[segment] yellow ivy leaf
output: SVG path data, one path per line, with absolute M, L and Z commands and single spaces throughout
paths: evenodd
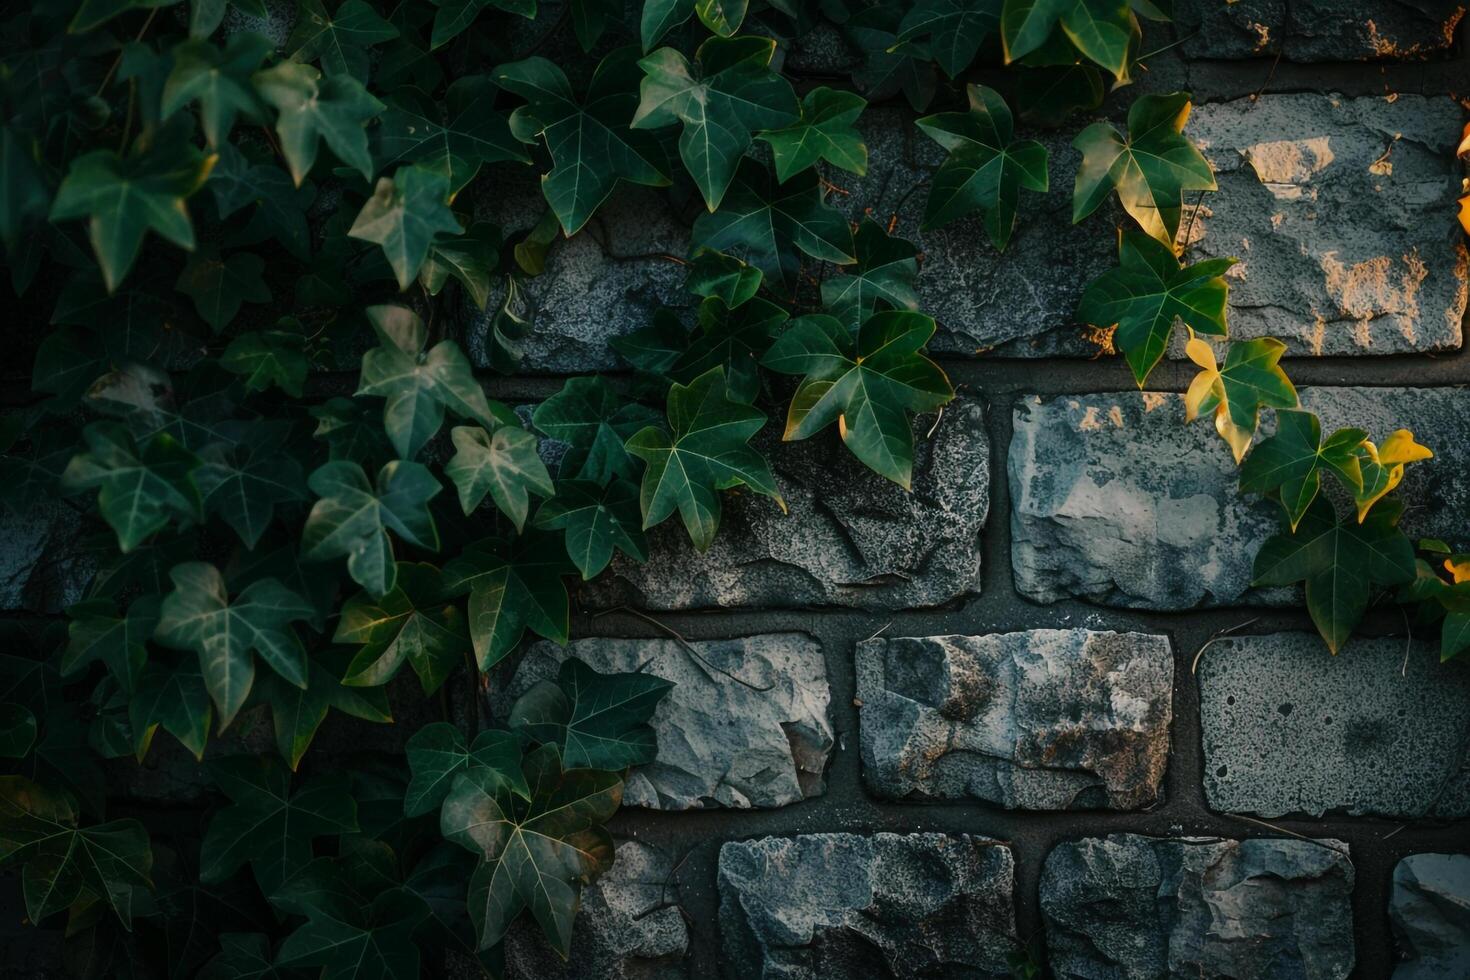
M 1433 458 L 1432 450 L 1416 442 L 1411 431 L 1401 428 L 1389 436 L 1380 448 L 1370 441 L 1365 441 L 1359 449 L 1361 471 L 1363 477 L 1362 488 L 1354 493 L 1358 522 L 1362 522 L 1376 502 L 1399 485 L 1404 476 L 1405 464 Z
M 1286 346 L 1272 337 L 1234 343 L 1221 368 L 1210 345 L 1194 336 L 1192 330 L 1185 353 L 1201 369 L 1185 395 L 1186 420 L 1191 421 L 1213 410 L 1216 432 L 1229 444 L 1236 463 L 1240 463 L 1249 449 L 1257 427 L 1259 410 L 1263 406 L 1289 408 L 1298 405 L 1295 389 L 1277 363 Z
M 1470 557 L 1459 556 L 1444 560 L 1444 567 L 1452 576 L 1455 584 L 1470 582 Z
M 1470 123 L 1466 123 L 1462 131 L 1462 139 L 1456 151 L 1457 156 L 1463 158 L 1470 154 Z

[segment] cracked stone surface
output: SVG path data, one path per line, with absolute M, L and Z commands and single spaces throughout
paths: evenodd
M 1190 259 L 1233 255 L 1241 261 L 1229 271 L 1231 335 L 1236 339 L 1273 335 L 1288 343 L 1291 353 L 1317 355 L 1390 354 L 1459 348 L 1467 287 L 1466 248 L 1455 217 L 1462 173 L 1454 153 L 1466 112 L 1449 96 L 1348 97 L 1305 93 L 1277 94 L 1197 106 L 1186 130 L 1215 168 L 1219 191 L 1205 195 L 1196 221 L 1183 220 L 1193 244 Z
M 40 500 L 22 513 L 0 508 L 0 539 L 6 543 L 0 550 L 0 610 L 58 614 L 67 606 L 82 599 L 87 585 L 95 570 L 95 552 L 87 543 L 87 535 L 100 531 L 111 535 L 102 525 L 85 523 L 77 511 L 64 502 Z M 85 503 L 87 498 L 78 497 L 76 502 Z M 115 539 L 107 546 L 115 547 Z
M 874 639 L 857 644 L 856 663 L 863 770 L 866 783 L 881 796 L 898 799 L 979 799 L 1011 808 L 1042 809 L 1103 808 L 1126 810 L 1148 807 L 1160 802 L 1169 749 L 1173 660 L 1168 637 L 1150 634 L 1045 629 L 1005 634 Z
M 1440 980 L 1444 978 L 1470 976 L 1470 855 L 1423 853 L 1406 856 L 1394 868 L 1389 907 L 1389 915 L 1400 960 L 1393 974 L 1394 980 Z
M 788 510 L 785 515 L 771 499 L 738 493 L 724 495 L 721 528 L 708 552 L 695 552 L 682 525 L 675 517 L 648 533 L 648 563 L 639 565 L 618 554 L 607 572 L 582 589 L 586 602 L 597 607 L 628 605 L 648 609 L 762 606 L 780 608 L 825 605 L 888 609 L 934 606 L 979 592 L 979 537 L 989 506 L 989 451 L 982 403 L 971 397 L 959 397 L 936 422 L 934 415 L 918 417 L 912 493 L 868 470 L 851 455 L 831 429 L 802 442 L 780 443 L 780 420 L 768 424 L 752 443 L 769 458 Z
M 668 811 L 720 807 L 741 809 L 779 807 L 824 793 L 824 772 L 834 745 L 834 732 L 828 716 L 830 696 L 821 645 L 802 633 L 780 633 L 682 644 L 675 640 L 588 638 L 575 641 L 564 648 L 546 641 L 530 646 L 501 701 L 506 712 L 512 700 L 539 680 L 554 678 L 564 657 L 577 656 L 601 673 L 644 671 L 674 682 L 673 690 L 659 704 L 651 721 L 659 737 L 656 762 L 632 769 L 626 781 L 623 803 Z
M 1250 590 L 1251 565 L 1261 542 L 1278 530 L 1280 505 L 1238 493 L 1238 470 L 1208 420 L 1185 424 L 1182 396 L 1150 391 L 1022 398 L 1016 405 L 1009 459 L 1013 572 L 1018 591 L 1034 601 L 1051 602 L 1070 596 L 1112 606 L 1164 610 L 1238 604 L 1277 605 L 1295 602 L 1291 589 Z M 1320 414 L 1324 430 L 1360 424 L 1380 440 L 1395 429 L 1408 427 L 1437 457 L 1410 469 L 1398 492 L 1408 509 L 1402 525 L 1409 534 L 1461 541 L 1466 535 L 1463 516 L 1470 508 L 1470 391 L 1460 388 L 1302 388 L 1302 405 Z M 1263 413 L 1262 436 L 1275 428 L 1272 413 Z
M 612 869 L 582 891 L 582 904 L 573 927 L 570 958 L 564 961 L 546 942 L 537 925 L 527 916 L 522 917 L 505 937 L 506 980 L 682 980 L 689 975 L 684 960 L 689 942 L 688 930 L 677 905 L 674 866 L 669 856 L 638 840 L 619 841 Z
M 1010 977 L 1005 957 L 1017 947 L 1012 901 L 1013 861 L 1011 849 L 998 841 L 966 835 L 880 833 L 870 836 L 837 833 L 779 837 L 723 844 L 718 861 L 720 916 L 727 969 L 735 976 L 809 980 L 836 978 Z
M 1329 812 L 1390 817 L 1460 819 L 1470 814 L 1470 675 L 1460 663 L 1440 664 L 1436 646 L 1418 642 L 1407 655 L 1403 639 L 1354 638 L 1338 657 L 1331 657 L 1316 633 L 1294 632 L 1220 639 L 1204 654 L 1198 669 L 1206 802 L 1215 810 L 1275 817 L 1297 813 L 1317 817 Z
M 1341 980 L 1350 974 L 1355 960 L 1351 901 L 1354 873 L 1346 844 L 1337 840 L 1180 838 L 1163 840 L 1128 833 L 1061 842 L 1046 856 L 1039 887 L 1049 965 L 1056 978 L 1123 978 L 1145 980 L 1172 978 L 1295 978 L 1299 980 Z
M 1191 38 L 1182 45 L 1183 54 L 1191 58 L 1239 59 L 1280 55 L 1287 60 L 1302 62 L 1357 60 L 1415 60 L 1446 55 L 1454 45 L 1454 32 L 1466 8 L 1461 0 L 1385 0 L 1369 4 L 1361 0 L 1180 0 L 1175 10 L 1178 36 Z

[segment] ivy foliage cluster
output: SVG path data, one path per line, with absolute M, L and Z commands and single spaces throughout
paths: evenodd
M 1166 0 L 713 0 L 622 2 L 571 0 L 548 11 L 531 0 L 47 0 L 6 14 L 0 68 L 0 228 L 15 305 L 34 324 L 33 402 L 3 418 L 3 504 L 16 515 L 75 510 L 90 534 L 65 560 L 91 574 L 60 624 L 13 625 L 0 665 L 0 861 L 17 870 L 27 918 L 65 926 L 67 963 L 86 975 L 414 977 L 451 949 L 497 973 L 505 931 L 525 911 L 565 957 L 582 887 L 609 868 L 625 770 L 656 757 L 651 717 L 669 685 L 646 673 L 602 675 L 575 658 L 520 697 L 501 726 L 429 722 L 396 743 L 407 748 L 316 767 L 307 750 L 332 712 L 372 725 L 429 713 L 450 681 L 476 691 L 528 635 L 567 642 L 571 582 L 596 578 L 613 560 L 648 561 L 650 528 L 678 518 L 696 549 L 710 546 L 731 492 L 785 507 L 759 435 L 773 403 L 785 403 L 784 440 L 837 437 L 879 479 L 911 485 L 916 415 L 940 411 L 955 392 L 925 348 L 937 325 L 918 309 L 919 249 L 870 217 L 853 226 L 827 199 L 833 178 L 867 172 L 867 149 L 855 124 L 870 101 L 905 100 L 947 156 L 926 190 L 925 228 L 976 216 L 996 249 L 1007 247 L 1026 194 L 1048 188 L 1048 152 L 1015 124 L 1062 124 L 1132 78 L 1146 20 L 1169 17 Z M 488 397 L 467 352 L 501 374 L 516 371 L 534 318 L 525 290 L 561 240 L 582 231 L 620 182 L 662 188 L 693 207 L 688 301 L 613 341 L 635 381 L 575 377 L 525 415 Z M 1224 336 L 1225 262 L 1181 266 L 1174 248 L 1186 192 L 1214 187 L 1208 165 L 1182 134 L 1188 95 L 1139 98 L 1123 134 L 1100 122 L 1078 134 L 1077 221 L 1113 194 L 1139 227 L 1122 234 L 1120 266 L 1089 289 L 1080 317 L 1111 327 L 1141 383 L 1180 320 L 1199 334 Z M 1311 418 L 1287 415 L 1250 456 L 1242 485 L 1280 497 L 1294 531 L 1263 550 L 1263 582 L 1306 577 L 1313 616 L 1351 628 L 1366 599 L 1323 571 L 1328 553 L 1356 541 L 1368 584 L 1397 585 L 1403 564 L 1389 492 L 1420 450 L 1408 436 L 1315 439 Z M 1245 341 L 1216 366 L 1212 348 L 1190 348 L 1205 369 L 1189 401 L 1243 452 L 1262 406 L 1295 407 L 1272 341 Z M 210 810 L 202 827 L 179 826 L 106 791 L 131 779 L 127 759 L 182 768 L 204 759 Z M 779 70 L 790 42 L 818 28 L 837 30 L 862 57 L 850 75 L 807 80 Z M 1450 582 L 1423 562 L 1408 589 L 1466 641 L 1465 558 L 1449 555 Z M 503 228 L 485 219 L 510 179 L 537 173 L 547 210 L 531 228 Z M 1362 521 L 1337 521 L 1316 493 L 1323 466 L 1353 486 Z M 969 80 L 1002 64 L 1007 95 Z M 241 755 L 266 719 L 274 751 Z

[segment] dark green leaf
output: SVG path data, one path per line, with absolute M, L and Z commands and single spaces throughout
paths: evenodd
M 637 465 L 624 448 L 625 441 L 640 429 L 657 421 L 658 414 L 644 405 L 622 401 L 602 377 L 576 377 L 568 380 L 561 390 L 538 406 L 533 415 L 533 425 L 547 436 L 568 446 L 557 473 L 561 479 L 582 479 L 605 485 L 616 478 L 637 479 Z
M 842 274 L 822 280 L 821 299 L 829 312 L 854 331 L 876 310 L 879 300 L 896 310 L 918 311 L 919 301 L 914 288 L 918 275 L 917 248 L 912 242 L 888 235 L 881 226 L 870 218 L 864 218 L 854 237 L 856 264 Z
M 333 642 L 359 645 L 342 681 L 349 686 L 382 686 L 394 677 L 405 662 L 412 666 L 426 695 L 436 691 L 454 667 L 462 663 L 471 646 L 465 618 L 459 607 L 448 599 L 442 573 L 431 564 L 399 562 L 395 587 L 379 600 L 364 591 L 343 604 Z
M 795 173 L 815 166 L 819 160 L 860 176 L 866 173 L 868 155 L 867 148 L 854 124 L 866 106 L 866 100 L 850 92 L 818 87 L 807 94 L 802 102 L 800 119 L 791 126 L 759 134 L 759 138 L 769 143 L 778 178 L 783 183 Z
M 99 511 L 116 532 L 120 549 L 127 553 L 175 519 L 184 526 L 203 519 L 202 499 L 192 476 L 201 462 L 166 433 L 151 437 L 141 450 L 123 425 L 113 422 L 94 422 L 81 433 L 89 451 L 74 457 L 61 476 L 61 487 L 68 494 L 97 487 Z
M 165 118 L 180 110 L 184 105 L 197 100 L 206 140 L 211 147 L 218 147 L 226 140 L 238 116 L 257 121 L 262 118 L 263 108 L 251 82 L 251 75 L 259 67 L 273 47 L 269 39 L 257 33 L 241 33 L 231 36 L 223 50 L 204 40 L 189 40 L 175 47 L 172 52 L 173 66 L 163 90 L 161 112 Z
M 1240 467 L 1240 488 L 1242 492 L 1267 493 L 1275 491 L 1285 511 L 1291 528 L 1295 530 L 1319 492 L 1323 469 L 1335 472 L 1354 493 L 1362 488 L 1363 476 L 1357 452 L 1367 438 L 1365 430 L 1355 428 L 1339 429 L 1323 441 L 1319 419 L 1313 412 L 1281 409 L 1276 412 L 1277 432 L 1256 446 Z
M 273 296 L 262 278 L 266 263 L 259 256 L 246 252 L 235 252 L 224 258 L 212 248 L 192 254 L 175 284 L 177 290 L 191 297 L 200 316 L 215 332 L 219 332 L 233 320 L 243 303 L 268 303 Z
M 556 496 L 542 504 L 533 523 L 539 528 L 564 530 L 567 552 L 582 574 L 583 580 L 590 580 L 603 570 L 611 559 L 615 547 L 636 561 L 646 561 L 646 543 L 642 532 L 637 485 L 618 477 L 605 487 L 591 480 L 562 480 L 558 482 Z
M 508 720 L 512 728 L 542 744 L 557 744 L 567 767 L 616 771 L 653 762 L 657 753 L 656 733 L 649 722 L 658 703 L 674 685 L 667 680 L 641 672 L 601 674 L 574 656 L 563 661 L 556 681 L 540 680 L 515 702 Z
M 373 194 L 365 203 L 348 232 L 348 236 L 379 244 L 397 279 L 400 291 L 407 290 L 418 276 L 437 235 L 458 236 L 463 230 L 448 207 L 449 179 L 420 165 L 399 168 L 392 179 L 380 177 Z
M 1003 0 L 918 0 L 906 13 L 899 28 L 897 43 L 907 46 L 920 39 L 928 39 L 927 50 L 950 78 L 956 78 L 973 62 L 983 41 L 999 29 Z
M 320 499 L 314 504 L 302 533 L 302 556 L 308 561 L 324 561 L 346 556 L 349 575 L 375 596 L 384 596 L 395 586 L 396 574 L 389 529 L 411 545 L 437 551 L 440 540 L 427 504 L 442 489 L 432 474 L 420 464 L 400 460 L 387 463 L 378 473 L 376 486 L 370 483 L 360 464 L 344 461 L 328 462 L 311 474 L 307 484 Z
M 439 102 L 414 89 L 399 91 L 389 98 L 388 105 L 373 133 L 375 153 L 380 171 L 405 163 L 415 163 L 448 177 L 450 195 L 456 194 L 472 179 L 482 164 L 503 161 L 530 162 L 524 147 L 511 133 L 505 116 L 493 107 L 498 89 L 488 75 L 469 75 L 455 79 Z
M 374 172 L 364 124 L 383 110 L 384 105 L 367 92 L 362 83 L 347 75 L 335 75 L 326 78 L 314 67 L 294 62 L 284 62 L 255 74 L 253 80 L 257 93 L 278 111 L 276 130 L 295 184 L 299 187 L 315 162 L 321 139 L 346 164 L 370 180 Z
M 292 397 L 301 398 L 310 363 L 304 352 L 306 339 L 301 333 L 283 330 L 264 330 L 245 333 L 233 340 L 220 356 L 220 366 L 231 373 L 243 376 L 247 391 L 264 391 L 275 385 Z
M 477 426 L 459 426 L 450 431 L 456 453 L 445 465 L 445 473 L 458 489 L 461 506 L 465 514 L 472 513 L 488 493 L 499 510 L 512 520 L 518 531 L 523 528 L 529 509 L 529 493 L 549 498 L 556 490 L 537 449 L 538 441 L 532 433 L 515 425 L 502 425 L 489 432 Z
M 319 61 L 327 76 L 350 75 L 359 81 L 366 81 L 369 67 L 369 54 L 367 48 L 397 37 L 399 31 L 364 0 L 346 0 L 338 6 L 334 15 L 328 15 L 323 0 L 300 0 L 291 34 L 284 47 L 287 57 L 298 62 Z
M 512 732 L 491 729 L 480 732 L 469 746 L 460 730 L 448 723 L 431 723 L 418 730 L 406 743 L 407 760 L 413 774 L 404 799 L 404 813 L 409 816 L 418 816 L 438 808 L 449 793 L 456 775 L 473 767 L 485 769 L 497 777 L 515 794 L 526 800 L 530 800 L 530 792 L 521 769 L 521 742 Z
M 718 296 L 730 309 L 740 306 L 755 296 L 764 277 L 761 271 L 736 258 L 711 249 L 699 248 L 690 259 L 685 284 L 687 290 L 701 297 Z
M 445 588 L 451 595 L 469 594 L 469 627 L 479 667 L 484 672 L 513 651 L 527 629 L 558 643 L 566 643 L 569 629 L 569 602 L 563 577 L 572 570 L 561 541 L 555 536 L 532 531 L 510 543 L 491 537 L 467 545 L 459 556 L 445 565 Z

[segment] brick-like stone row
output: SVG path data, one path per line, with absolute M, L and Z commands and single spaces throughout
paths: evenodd
M 1165 636 L 1072 629 L 1031 631 L 996 635 L 874 639 L 857 644 L 856 663 L 863 773 L 869 788 L 890 799 L 978 799 L 1012 808 L 1041 809 L 1105 808 L 1134 810 L 1159 804 L 1169 751 L 1173 658 Z
M 1319 637 L 1309 632 L 1220 638 L 1204 652 L 1198 668 L 1205 794 L 1212 809 L 1271 817 L 1303 813 L 1315 817 L 1331 811 L 1409 819 L 1470 817 L 1470 673 L 1457 663 L 1441 664 L 1436 647 L 1421 642 L 1406 652 L 1403 640 L 1356 638 L 1336 657 L 1328 656 Z
M 1184 838 L 1163 840 L 1128 833 L 1059 843 L 1045 859 L 1040 882 L 1040 903 L 1045 927 L 1048 967 L 1059 980 L 1107 977 L 1153 980 L 1178 977 L 1207 978 L 1285 977 L 1342 980 L 1351 973 L 1355 959 L 1351 902 L 1354 874 L 1346 844 L 1336 840 Z
M 825 789 L 824 772 L 834 745 L 834 732 L 829 716 L 830 694 L 821 646 L 804 634 L 786 633 L 687 643 L 671 639 L 581 638 L 564 647 L 545 641 L 528 648 L 510 684 L 499 698 L 501 711 L 539 680 L 554 678 L 566 656 L 577 656 L 600 673 L 641 671 L 673 682 L 673 688 L 657 707 L 651 722 L 657 733 L 658 754 L 655 762 L 632 769 L 627 777 L 623 803 L 664 810 L 779 807 L 821 794 Z
M 1016 588 L 1038 603 L 1074 597 L 1112 606 L 1164 610 L 1247 604 L 1279 605 L 1295 602 L 1291 589 L 1251 590 L 1251 566 L 1261 542 L 1279 530 L 1278 504 L 1238 493 L 1238 469 L 1208 420 L 1185 424 L 1182 396 L 1145 391 L 1023 399 L 1016 404 L 1008 463 L 1011 506 L 1012 561 Z M 1436 459 L 1412 467 L 1399 491 L 1409 507 L 1402 524 L 1409 533 L 1458 540 L 1466 536 L 1463 517 L 1470 509 L 1470 390 L 1461 388 L 1303 388 L 1302 404 L 1321 414 L 1324 430 L 1350 425 L 1365 427 L 1379 439 L 1404 426 L 1435 451 Z M 1264 413 L 1263 436 L 1275 427 L 1270 412 Z
M 1372 4 L 1361 0 L 1178 0 L 1175 6 L 1176 33 L 1185 40 L 1180 49 L 1190 59 L 1270 58 L 1278 54 L 1287 60 L 1301 62 L 1327 62 L 1349 60 L 1414 60 L 1447 55 L 1453 47 L 1455 30 L 1465 11 L 1463 0 L 1395 0 Z
M 718 881 L 725 967 L 729 976 L 814 980 L 868 977 L 1010 977 L 1007 956 L 1018 948 L 1012 898 L 1014 866 L 1011 849 L 999 841 L 965 835 L 879 833 L 871 836 L 833 833 L 726 843 L 719 852 Z
M 1401 961 L 1393 975 L 1395 980 L 1441 980 L 1445 978 L 1470 976 L 1470 855 L 1424 853 L 1407 856 L 1394 868 L 1389 913 L 1393 932 Z

